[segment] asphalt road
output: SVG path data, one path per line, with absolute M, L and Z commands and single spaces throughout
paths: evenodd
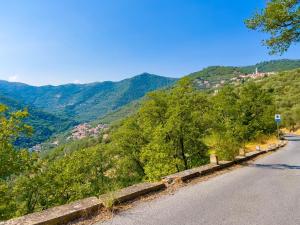
M 300 137 L 291 136 L 288 145 L 280 150 L 270 155 L 260 159 L 249 165 L 215 177 L 207 181 L 187 186 L 180 189 L 173 195 L 166 195 L 149 202 L 141 202 L 135 207 L 129 210 L 114 216 L 112 220 L 96 224 L 115 225 L 199 225 L 199 224 L 212 225 L 300 225 Z

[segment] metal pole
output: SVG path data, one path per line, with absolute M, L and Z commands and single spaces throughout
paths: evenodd
M 279 136 L 279 122 L 277 122 L 277 135 L 278 141 L 280 139 Z

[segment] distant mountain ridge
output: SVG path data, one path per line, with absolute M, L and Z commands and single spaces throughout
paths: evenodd
M 59 117 L 49 113 L 41 111 L 30 106 L 26 106 L 15 100 L 4 96 L 0 95 L 0 103 L 5 105 L 9 107 L 9 111 L 13 111 L 22 110 L 26 108 L 30 114 L 28 118 L 25 119 L 25 122 L 29 124 L 33 127 L 33 133 L 30 137 L 22 136 L 16 140 L 15 144 L 20 147 L 31 147 L 35 145 L 45 141 L 50 138 L 53 134 L 57 133 L 62 132 L 76 125 L 76 122 L 69 118 Z
M 208 67 L 196 72 L 194 72 L 188 75 L 187 76 L 193 79 L 201 79 L 210 81 L 214 82 L 216 81 L 229 79 L 234 77 L 238 74 L 242 74 L 244 73 L 248 74 L 250 73 L 254 73 L 256 68 L 257 68 L 259 72 L 280 72 L 282 71 L 295 69 L 300 67 L 300 60 L 280 59 L 282 60 L 274 60 L 261 62 L 254 65 L 246 66 L 212 66 Z
M 151 74 L 143 73 L 143 74 L 117 82 L 105 81 L 107 82 L 98 82 L 87 84 L 70 84 L 55 86 L 50 86 L 50 85 L 38 87 L 28 85 L 20 83 L 13 83 L 5 81 L 0 81 L 0 94 L 16 99 L 26 105 L 33 106 L 46 112 L 69 117 L 77 121 L 82 122 L 91 121 L 111 111 L 115 110 L 128 103 L 144 96 L 147 92 L 166 87 L 173 84 L 176 80 L 175 78 L 169 78 Z
M 40 143 L 48 139 L 53 135 L 60 133 L 79 123 L 86 122 L 101 123 L 99 122 L 110 123 L 121 120 L 123 118 L 136 112 L 139 107 L 142 98 L 149 92 L 172 86 L 178 79 L 165 77 L 144 73 L 134 77 L 117 82 L 108 81 L 104 82 L 98 82 L 87 84 L 70 84 L 55 86 L 50 85 L 37 87 L 21 83 L 15 83 L 4 81 L 0 81 L 0 103 L 6 104 L 13 110 L 18 110 L 27 107 L 31 115 L 27 122 L 34 127 L 35 133 L 31 139 L 25 138 L 18 139 L 18 146 L 30 147 L 35 144 Z M 300 60 L 274 60 L 260 63 L 250 66 L 244 66 L 240 67 L 234 66 L 212 66 L 196 72 L 192 73 L 186 76 L 196 81 L 208 81 L 213 84 L 218 83 L 223 80 L 229 80 L 239 74 L 246 73 L 253 73 L 257 67 L 260 72 L 276 72 L 300 68 Z
M 210 66 L 199 71 L 189 74 L 183 77 L 188 77 L 194 80 L 206 80 L 214 84 L 218 83 L 222 80 L 228 80 L 234 77 L 238 76 L 238 74 L 245 74 L 254 73 L 257 67 L 259 72 L 278 72 L 300 68 L 300 60 L 280 59 L 282 60 L 274 60 L 261 62 L 254 65 L 246 66 Z M 117 121 L 134 113 L 138 110 L 141 101 L 135 101 L 107 114 L 95 121 L 96 122 L 100 122 L 111 123 Z

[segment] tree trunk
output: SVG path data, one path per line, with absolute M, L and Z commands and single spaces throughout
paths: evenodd
M 188 168 L 188 165 L 187 160 L 185 155 L 184 142 L 183 137 L 180 137 L 179 142 L 180 142 L 181 154 L 182 159 L 184 163 L 185 170 L 189 169 Z

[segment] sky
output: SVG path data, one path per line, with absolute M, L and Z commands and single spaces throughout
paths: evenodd
M 84 83 L 109 80 L 118 81 L 145 72 L 172 77 L 180 77 L 208 66 L 217 65 L 250 65 L 265 60 L 285 58 L 300 59 L 300 49 L 299 45 L 291 47 L 288 52 L 281 56 L 270 56 L 266 47 L 261 45 L 261 40 L 267 37 L 263 34 L 247 29 L 244 24 L 244 20 L 263 7 L 266 0 L 209 0 L 60 0 L 0 0 L 0 79 L 26 83 L 39 86 L 49 84 L 56 85 L 68 83 Z

